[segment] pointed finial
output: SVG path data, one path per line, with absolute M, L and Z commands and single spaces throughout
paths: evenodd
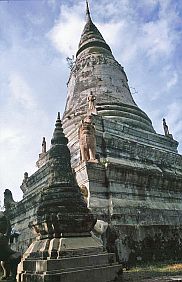
M 57 129 L 58 127 L 60 131 L 63 131 L 62 126 L 62 124 L 60 116 L 60 112 L 58 112 L 57 117 L 56 123 L 55 126 Z
M 46 142 L 45 137 L 43 137 L 42 146 L 42 153 L 46 153 Z
M 90 14 L 89 7 L 89 5 L 88 0 L 86 0 L 86 13 L 89 14 Z
M 88 0 L 86 0 L 86 14 L 87 20 L 91 20 L 91 18 L 90 13 L 89 4 Z
M 60 112 L 58 112 L 57 120 L 60 120 Z

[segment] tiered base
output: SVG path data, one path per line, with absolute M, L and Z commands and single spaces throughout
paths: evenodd
M 100 242 L 91 237 L 79 237 L 75 238 L 66 238 L 47 240 L 35 241 L 29 249 L 30 251 L 29 255 L 27 252 L 21 266 L 22 268 L 18 276 L 18 281 L 22 282 L 93 282 L 97 281 L 101 282 L 122 281 L 119 277 L 122 277 L 122 266 L 117 263 L 115 258 L 115 254 L 109 254 L 103 251 Z M 36 252 L 36 248 L 40 248 L 40 244 L 46 246 L 48 257 L 46 258 L 40 258 L 40 251 Z M 55 258 L 56 251 L 52 248 L 57 247 L 57 257 Z M 45 256 L 45 249 L 43 250 Z

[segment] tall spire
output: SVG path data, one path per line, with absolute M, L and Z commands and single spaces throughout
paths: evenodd
M 80 112 L 80 109 L 86 109 L 86 96 L 88 97 L 90 91 L 93 91 L 97 101 L 97 108 L 98 114 L 116 119 L 124 123 L 147 131 L 154 132 L 151 121 L 148 117 L 136 104 L 131 94 L 128 83 L 127 77 L 123 68 L 115 59 L 109 46 L 96 26 L 91 19 L 88 0 L 85 0 L 86 14 L 87 20 L 84 27 L 79 44 L 75 62 L 73 70 L 70 76 L 68 88 L 68 98 L 64 115 L 64 124 L 65 132 L 69 129 L 65 127 L 66 122 L 70 127 L 71 125 L 70 121 L 65 122 L 65 118 L 68 118 L 76 112 Z M 75 103 L 75 101 L 80 101 L 79 103 Z
M 112 53 L 110 48 L 105 41 L 103 37 L 97 28 L 92 21 L 90 14 L 90 12 L 88 0 L 86 0 L 86 23 L 83 31 L 81 37 L 78 49 L 76 56 L 77 56 L 83 51 L 89 47 L 97 47 L 99 46 L 107 50 L 111 53 Z

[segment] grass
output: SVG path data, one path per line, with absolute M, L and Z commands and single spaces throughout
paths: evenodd
M 172 273 L 181 272 L 182 274 L 182 263 L 173 263 L 175 264 L 169 263 L 162 263 L 158 264 L 150 265 L 145 265 L 138 267 L 133 268 L 129 271 L 132 272 L 151 272 L 168 273 Z
M 124 281 L 142 281 L 142 279 L 147 279 L 157 277 L 173 276 L 182 275 L 182 263 L 156 263 L 158 264 L 143 265 L 132 268 L 128 271 L 124 271 L 123 277 L 124 275 Z

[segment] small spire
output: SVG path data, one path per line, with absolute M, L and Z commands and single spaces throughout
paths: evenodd
M 64 134 L 63 131 L 60 115 L 60 112 L 58 112 L 57 119 L 55 125 L 55 127 L 52 139 L 51 140 L 51 145 L 62 144 L 67 144 L 68 140 L 67 142 L 67 139 Z
M 46 142 L 45 137 L 43 137 L 42 146 L 42 153 L 46 153 Z

